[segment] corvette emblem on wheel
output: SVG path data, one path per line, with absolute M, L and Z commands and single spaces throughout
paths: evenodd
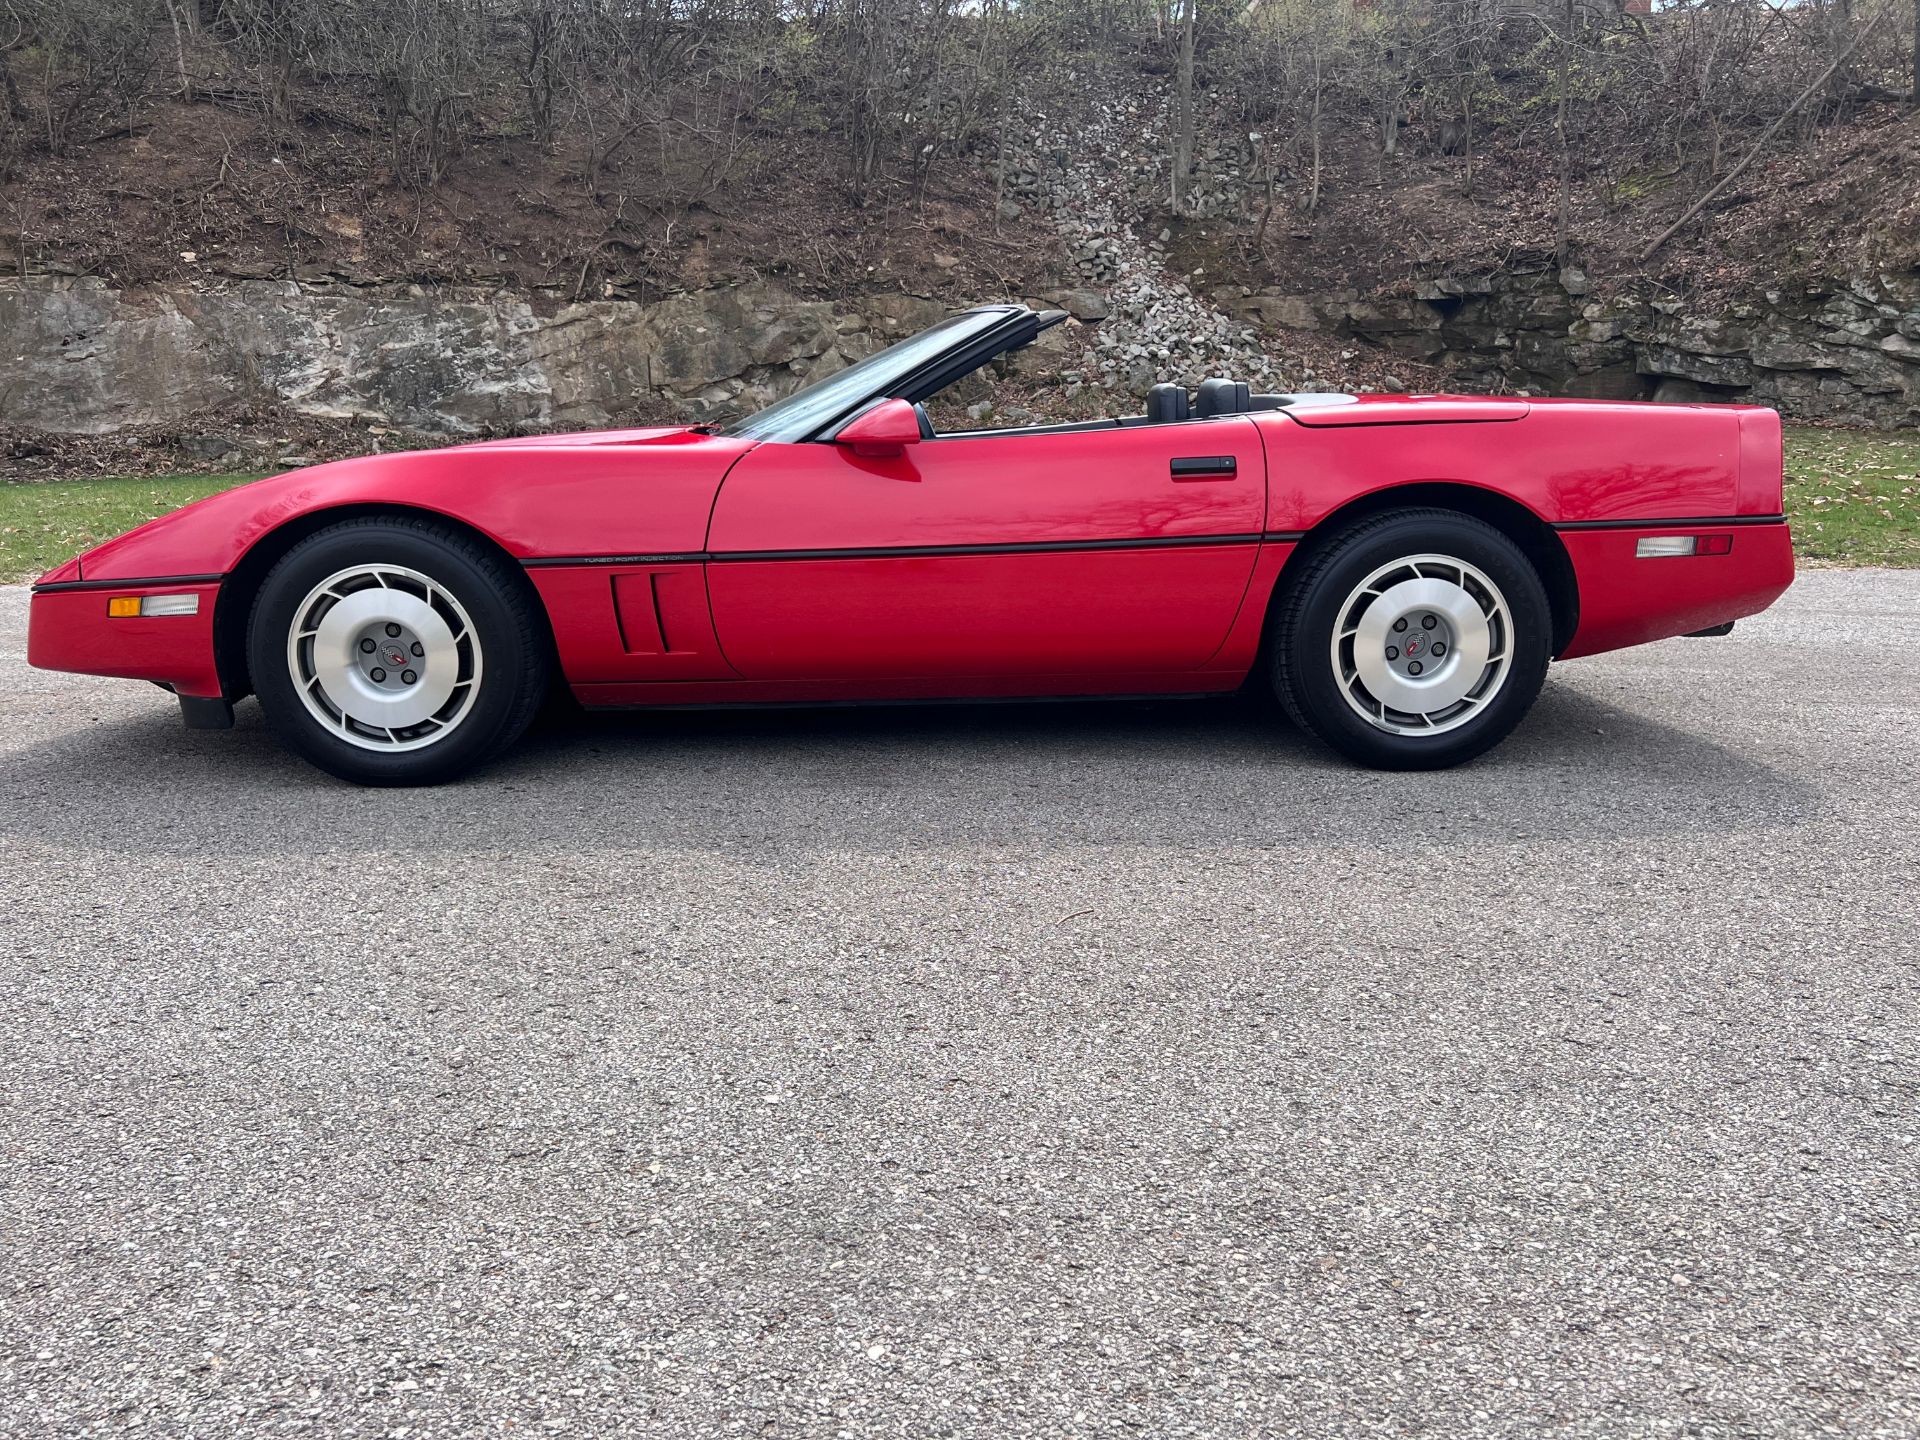
M 1778 415 L 1761 407 L 1485 397 L 1260 393 L 1232 378 L 1151 385 L 1139 413 L 1000 429 L 936 428 L 948 390 L 1069 317 L 996 303 L 961 312 L 726 426 L 696 424 L 487 442 L 335 462 L 230 490 L 147 524 L 42 576 L 32 597 L 29 660 L 42 667 L 157 681 L 178 694 L 189 724 L 218 727 L 251 694 L 284 744 L 335 774 L 371 784 L 429 784 L 467 773 L 516 740 L 557 681 L 588 708 L 1226 694 L 1254 684 L 1272 690 L 1300 729 L 1364 764 L 1435 769 L 1483 754 L 1523 721 L 1554 661 L 1726 626 L 1766 608 L 1792 581 Z

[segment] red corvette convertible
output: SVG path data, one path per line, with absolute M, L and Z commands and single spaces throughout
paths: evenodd
M 1781 425 L 1769 409 L 1481 398 L 1258 394 L 1231 379 L 1153 389 L 1143 415 L 1012 429 L 935 432 L 923 402 L 1065 317 L 996 304 L 958 314 L 726 429 L 681 426 L 486 443 L 328 463 L 212 496 L 93 549 L 42 577 L 33 592 L 29 660 L 40 667 L 156 681 L 177 694 L 189 726 L 230 726 L 234 700 L 253 692 L 283 742 L 332 774 L 371 784 L 433 783 L 466 772 L 518 738 L 556 677 L 592 708 L 1211 693 L 1267 685 L 1299 724 L 1357 761 L 1400 769 L 1448 766 L 1484 752 L 1520 723 L 1550 662 L 1666 637 L 1723 632 L 1779 597 L 1794 573 L 1783 510 Z

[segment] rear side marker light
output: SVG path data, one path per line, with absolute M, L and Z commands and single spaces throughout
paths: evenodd
M 1733 536 L 1727 532 L 1689 536 L 1658 536 L 1641 538 L 1636 543 L 1636 558 L 1664 558 L 1724 555 L 1731 553 Z
M 194 615 L 198 613 L 200 597 L 196 594 L 170 594 L 149 596 L 122 596 L 109 598 L 108 615 L 113 618 L 180 616 Z

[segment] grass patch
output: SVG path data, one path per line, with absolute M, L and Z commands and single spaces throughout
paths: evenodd
M 1920 566 L 1920 434 L 1801 429 L 1793 428 L 1786 435 L 1786 506 L 1798 554 L 1804 558 L 1846 565 Z
M 1801 558 L 1845 565 L 1920 566 L 1920 432 L 1889 433 L 1791 428 L 1786 441 L 1786 507 Z M 0 482 L 0 582 L 31 579 L 79 552 L 193 500 L 260 478 L 258 474 L 217 474 L 38 482 Z
M 0 484 L 0 581 L 30 580 L 80 552 L 190 502 L 261 477 L 257 473 L 93 479 L 64 482 L 11 482 Z

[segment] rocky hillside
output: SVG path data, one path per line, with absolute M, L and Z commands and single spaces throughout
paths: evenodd
M 1458 389 L 1772 403 L 1797 418 L 1886 428 L 1920 423 L 1920 117 L 1867 86 L 1763 147 L 1759 111 L 1726 121 L 1726 151 L 1758 160 L 1660 248 L 1649 243 L 1717 180 L 1679 165 L 1650 169 L 1641 132 L 1606 138 L 1591 107 L 1578 171 L 1525 110 L 1487 118 L 1459 149 L 1442 104 L 1407 100 L 1386 148 L 1353 90 L 1328 93 L 1304 151 L 1299 110 L 1276 111 L 1288 83 L 1216 37 L 1201 50 L 1183 195 L 1170 199 L 1170 146 L 1185 108 L 1164 48 L 1052 58 L 1010 78 L 1002 101 L 913 148 L 909 124 L 857 184 L 827 112 L 756 109 L 743 129 L 652 153 L 624 142 L 582 147 L 499 123 L 469 131 L 430 177 L 376 140 L 383 111 L 372 93 L 312 84 L 265 112 L 206 82 L 143 101 L 136 123 L 9 156 L 15 230 L 0 237 L 0 335 L 7 337 L 0 418 L 8 474 L 262 464 L 439 437 L 733 414 L 846 363 L 953 305 L 1009 296 L 1065 307 L 1076 317 L 1032 356 L 951 396 L 953 413 L 1005 422 L 1129 409 L 1155 380 L 1234 372 L 1269 388 Z M 1516 51 L 1508 90 L 1542 83 Z

